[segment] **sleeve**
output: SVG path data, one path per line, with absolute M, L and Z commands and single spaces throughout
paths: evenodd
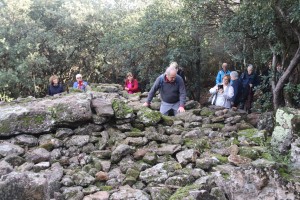
M 133 88 L 129 88 L 129 91 L 132 91 L 134 94 L 134 92 L 138 92 L 138 81 L 135 79 L 134 78 L 133 85 L 134 87 Z
M 76 89 L 78 88 L 78 83 L 76 82 L 73 83 L 73 88 Z
M 258 75 L 256 74 L 254 74 L 253 86 L 255 86 L 259 85 L 260 80 L 259 79 Z
M 217 91 L 217 85 L 215 86 L 209 90 L 210 94 L 215 94 Z
M 63 84 L 59 85 L 61 86 L 61 92 L 64 92 L 65 91 L 64 86 Z
M 51 95 L 51 88 L 50 90 L 51 85 L 48 86 L 48 90 L 47 94 L 50 95 Z
M 225 98 L 230 99 L 234 96 L 234 90 L 232 86 L 228 86 L 229 88 L 228 87 L 228 92 L 223 95 Z
M 231 101 L 234 102 L 235 102 L 236 96 L 237 96 L 237 92 L 239 88 L 239 84 L 235 83 L 237 84 L 233 84 L 232 86 L 234 94 L 231 98 Z M 237 79 L 236 81 L 238 81 Z
M 220 84 L 222 82 L 221 77 L 221 71 L 219 71 L 216 78 L 216 85 Z
M 183 107 L 184 107 L 186 99 L 186 91 L 184 82 L 182 78 L 179 78 L 179 89 L 180 97 L 179 95 L 180 102 L 180 106 Z
M 146 101 L 149 105 L 152 100 L 156 92 L 159 88 L 160 80 L 161 76 L 159 76 L 154 83 L 148 94 L 147 101 Z

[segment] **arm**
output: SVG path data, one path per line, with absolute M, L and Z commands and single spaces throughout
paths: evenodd
M 221 71 L 219 71 L 216 78 L 216 83 L 217 85 L 221 83 L 222 82 L 221 77 Z
M 60 85 L 61 89 L 61 92 L 64 92 L 64 88 L 63 84 Z
M 76 89 L 78 88 L 78 83 L 76 82 L 73 83 L 73 88 Z
M 210 94 L 214 94 L 217 93 L 217 88 L 218 90 L 217 86 L 218 85 L 215 86 L 209 90 Z
M 133 93 L 138 91 L 138 82 L 135 78 L 133 81 L 133 85 L 134 87 L 133 88 L 129 88 L 129 91 L 132 91 Z
M 159 76 L 156 80 L 151 89 L 149 92 L 146 103 L 149 105 L 150 105 L 150 103 L 152 100 L 156 92 L 159 88 L 159 84 L 161 76 Z
M 229 85 L 230 86 L 226 86 L 228 87 L 227 93 L 224 93 L 223 96 L 227 99 L 231 99 L 234 95 L 234 91 L 233 87 Z
M 180 97 L 179 95 L 180 103 L 180 107 L 184 108 L 186 99 L 186 91 L 184 82 L 182 78 L 179 78 L 179 89 Z
M 237 92 L 239 88 L 238 86 L 240 86 L 236 83 L 238 82 L 235 83 L 232 85 L 234 94 L 231 99 L 232 103 L 233 101 L 234 103 L 237 96 Z M 236 81 L 238 81 L 237 79 Z
M 51 85 L 49 85 L 47 94 L 50 95 L 51 95 L 51 90 L 50 89 Z

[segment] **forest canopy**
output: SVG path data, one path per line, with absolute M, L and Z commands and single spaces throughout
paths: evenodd
M 286 104 L 293 106 L 299 106 L 300 102 L 300 94 L 299 75 L 300 45 L 300 2 L 295 0 L 188 0 L 39 0 L 0 0 L 0 79 L 2 83 L 0 87 L 0 94 L 13 98 L 28 96 L 42 97 L 46 94 L 49 76 L 57 74 L 66 85 L 71 85 L 77 73 L 81 73 L 87 82 L 98 83 L 123 83 L 126 73 L 130 71 L 138 78 L 143 91 L 147 91 L 157 76 L 162 73 L 171 61 L 176 61 L 184 70 L 187 77 L 189 97 L 198 100 L 203 89 L 213 86 L 216 74 L 223 62 L 228 62 L 230 70 L 235 70 L 242 72 L 249 63 L 253 64 L 258 74 L 268 69 L 268 62 L 272 60 L 272 71 L 270 81 L 270 97 L 275 107 Z M 286 69 L 280 77 L 276 72 L 275 67 L 278 62 Z M 279 98 L 282 91 L 284 91 L 284 99 Z

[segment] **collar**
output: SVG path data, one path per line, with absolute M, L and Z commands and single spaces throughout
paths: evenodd
M 171 82 L 167 79 L 167 75 L 165 75 L 164 78 L 165 82 L 168 83 L 173 83 Z

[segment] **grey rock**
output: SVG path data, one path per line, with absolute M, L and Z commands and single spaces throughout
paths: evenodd
M 30 172 L 11 172 L 10 174 L 3 176 L 0 180 L 0 196 L 2 200 L 20 199 L 41 200 L 41 199 L 46 200 L 50 200 L 50 194 L 48 191 L 48 183 L 46 178 L 40 174 L 38 174 Z
M 12 154 L 21 155 L 24 153 L 24 149 L 17 145 L 12 144 L 7 142 L 2 142 L 4 143 L 0 143 L 0 155 L 4 157 Z
M 76 135 L 72 136 L 69 140 L 67 140 L 65 144 L 67 147 L 76 146 L 82 147 L 82 146 L 86 145 L 89 141 L 90 136 L 86 135 Z
M 0 177 L 4 175 L 8 174 L 13 171 L 13 166 L 12 166 L 8 163 L 5 161 L 0 161 Z
M 150 198 L 148 194 L 141 190 L 134 189 L 128 186 L 124 186 L 119 188 L 121 189 L 117 192 L 112 193 L 111 197 L 110 195 L 110 200 L 130 199 L 133 200 L 150 200 Z
M 110 195 L 108 192 L 104 191 L 100 191 L 98 192 L 93 193 L 95 194 L 91 194 L 87 196 L 85 196 L 83 200 L 108 200 Z
M 173 145 L 163 144 L 165 145 L 161 145 L 163 146 L 159 148 L 154 150 L 158 155 L 171 155 L 181 150 L 181 145 Z
M 55 137 L 60 138 L 62 139 L 67 138 L 72 135 L 74 134 L 73 130 L 68 128 L 58 128 L 56 131 Z
M 113 116 L 114 114 L 114 110 L 112 108 L 112 104 L 111 102 L 104 99 L 96 98 L 97 99 L 92 99 L 91 104 L 92 108 L 95 109 L 96 112 L 98 116 L 107 117 Z
M 50 157 L 50 154 L 46 149 L 42 148 L 37 148 L 30 152 L 27 152 L 25 156 L 26 156 L 26 160 L 30 161 L 34 163 L 37 163 L 45 161 L 49 161 Z
M 186 165 L 191 162 L 195 162 L 198 156 L 199 154 L 200 156 L 200 152 L 197 151 L 192 149 L 187 149 L 189 150 L 186 150 L 179 152 L 176 154 L 176 158 L 179 163 L 183 165 Z
M 77 187 L 65 187 L 61 188 L 62 193 L 65 200 L 82 200 L 84 197 L 84 195 L 82 191 L 83 188 L 79 186 L 75 186 Z
M 19 166 L 23 164 L 25 161 L 25 159 L 24 158 L 19 156 L 15 154 L 12 154 L 7 156 L 3 159 L 11 165 L 15 167 L 15 166 Z
M 174 192 L 170 189 L 166 187 L 150 187 L 147 189 L 149 189 L 151 196 L 152 199 L 155 200 L 169 200 L 169 199 L 173 193 Z
M 112 153 L 111 157 L 111 161 L 116 163 L 117 162 L 121 160 L 121 158 L 125 156 L 134 152 L 134 149 L 128 145 L 122 144 L 118 146 L 117 146 L 115 150 Z
M 80 171 L 78 172 L 74 174 L 73 174 L 72 178 L 74 181 L 74 182 L 76 185 L 85 187 L 94 183 L 95 180 L 96 179 L 87 173 L 83 171 Z
M 38 139 L 35 137 L 31 135 L 26 135 L 22 134 L 24 135 L 17 135 L 19 136 L 15 137 L 16 141 L 16 144 L 20 145 L 25 146 L 31 147 L 39 145 L 38 144 Z
M 48 169 L 50 166 L 50 162 L 42 162 L 35 164 L 32 168 L 32 170 L 35 172 L 40 172 L 42 170 Z

